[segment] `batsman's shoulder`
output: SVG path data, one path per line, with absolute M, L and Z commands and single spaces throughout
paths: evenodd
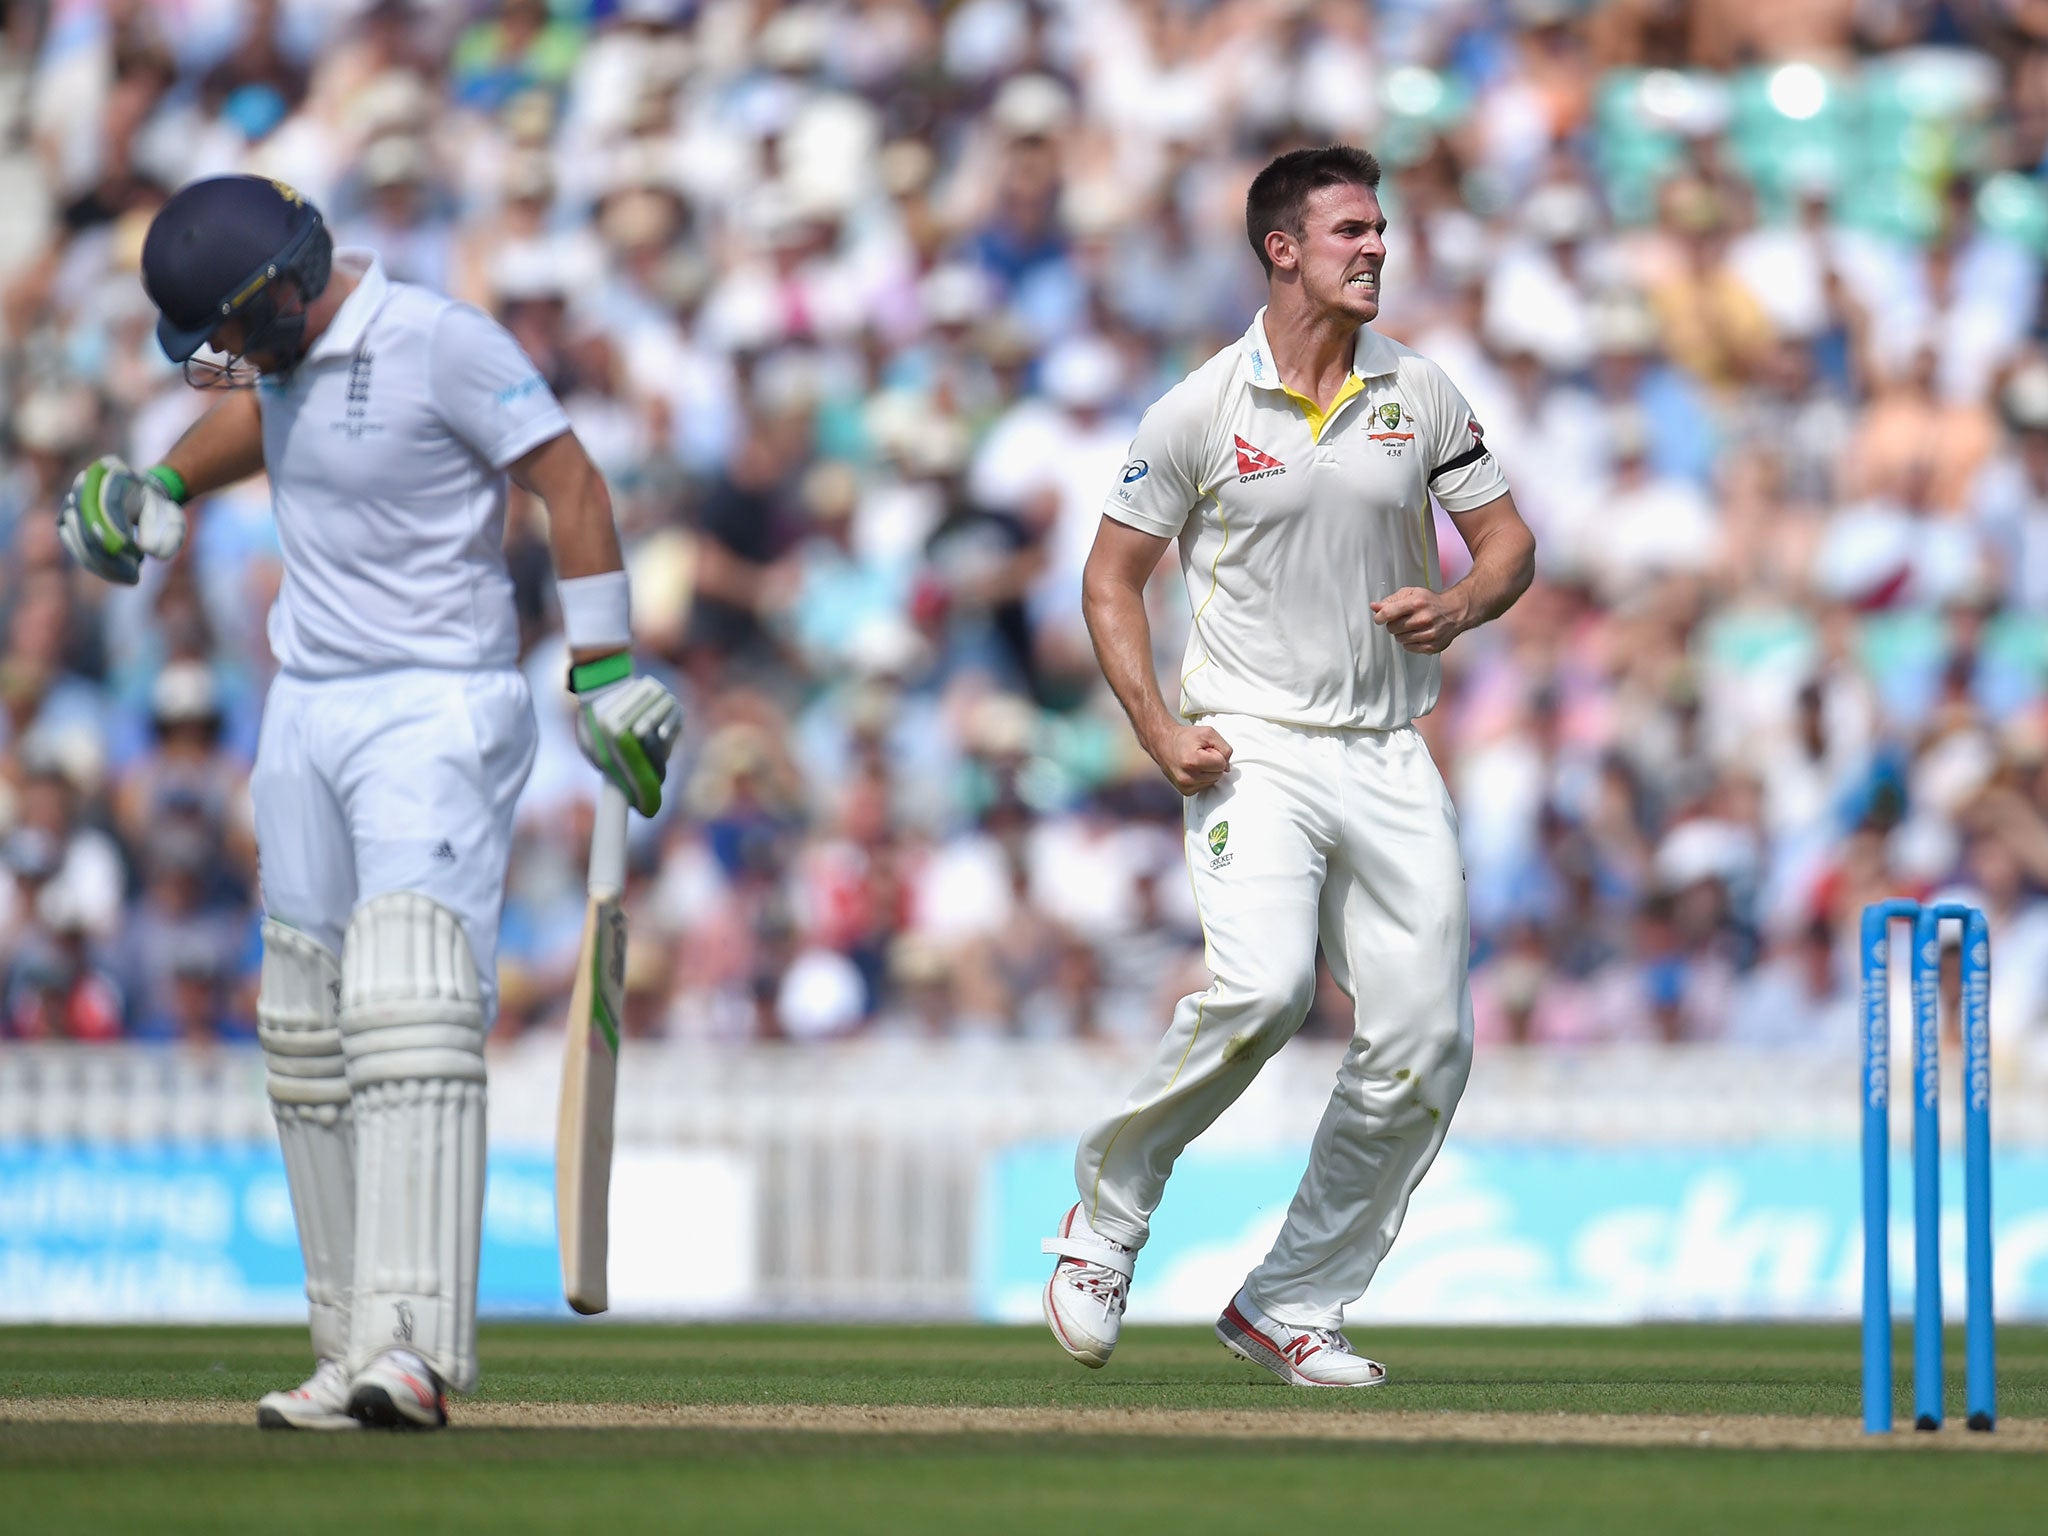
M 385 299 L 380 312 L 380 320 L 387 325 L 394 323 L 429 331 L 444 311 L 458 306 L 457 301 L 433 289 L 415 283 L 393 280 L 388 285 Z

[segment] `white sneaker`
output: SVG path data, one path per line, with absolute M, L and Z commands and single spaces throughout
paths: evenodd
M 1117 1342 L 1134 1267 L 1135 1249 L 1095 1233 L 1083 1218 L 1078 1202 L 1061 1222 L 1058 1236 L 1042 1241 L 1042 1252 L 1060 1256 L 1042 1297 L 1045 1320 L 1061 1347 L 1077 1362 L 1094 1369 L 1105 1365 Z
M 1369 1387 L 1385 1384 L 1385 1366 L 1357 1354 L 1341 1330 L 1326 1328 L 1299 1328 L 1265 1317 L 1240 1290 L 1218 1319 L 1215 1332 L 1228 1351 L 1266 1369 L 1292 1385 L 1314 1387 Z
M 259 1399 L 257 1418 L 259 1427 L 267 1429 L 354 1430 L 360 1426 L 348 1413 L 349 1382 L 338 1361 L 322 1358 L 312 1376 L 297 1388 L 272 1392 Z
M 381 1352 L 352 1380 L 347 1411 L 364 1427 L 404 1430 L 443 1428 L 448 1424 L 445 1395 L 438 1378 L 418 1355 L 409 1350 L 395 1349 Z

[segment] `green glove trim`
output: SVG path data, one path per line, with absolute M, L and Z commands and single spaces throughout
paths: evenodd
M 624 651 L 584 663 L 571 665 L 569 676 L 569 685 L 573 693 L 584 693 L 626 679 L 633 674 L 633 663 L 630 654 Z
M 190 499 L 190 492 L 182 476 L 168 464 L 159 464 L 146 471 L 146 477 L 155 481 L 174 502 L 182 506 Z
M 119 556 L 131 553 L 130 539 L 106 517 L 102 504 L 102 491 L 107 469 L 103 462 L 96 461 L 86 469 L 79 499 L 81 517 L 91 534 L 108 554 Z
M 616 754 L 630 779 L 630 784 L 625 785 L 634 802 L 634 807 L 644 817 L 651 817 L 660 809 L 663 777 L 653 767 L 637 737 L 627 734 L 615 738 Z

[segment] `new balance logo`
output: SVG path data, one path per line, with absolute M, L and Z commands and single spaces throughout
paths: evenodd
M 451 863 L 455 862 L 456 856 L 451 844 L 448 840 L 443 839 L 431 850 L 431 857 L 437 861 Z
M 1269 454 L 1253 445 L 1241 436 L 1233 436 L 1240 479 L 1245 481 L 1276 475 L 1285 471 L 1284 464 Z
M 1313 1334 L 1303 1334 L 1290 1342 L 1280 1352 L 1294 1365 L 1299 1367 L 1310 1357 L 1321 1350 L 1321 1344 Z

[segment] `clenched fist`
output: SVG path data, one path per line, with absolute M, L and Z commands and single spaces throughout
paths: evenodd
M 1465 601 L 1454 591 L 1437 591 L 1419 587 L 1405 587 L 1370 605 L 1374 622 L 1383 627 L 1406 651 L 1431 655 L 1442 652 L 1467 626 Z
M 1190 796 L 1215 785 L 1229 768 L 1232 750 L 1225 739 L 1209 726 L 1181 724 L 1171 727 L 1154 742 L 1147 744 L 1149 753 L 1172 784 L 1183 796 Z

